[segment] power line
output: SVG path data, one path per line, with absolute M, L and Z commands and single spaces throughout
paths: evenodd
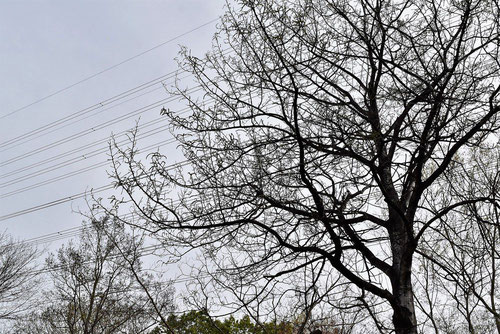
M 17 217 L 23 215 L 41 210 L 58 205 L 66 203 L 73 200 L 85 197 L 89 193 L 87 191 L 79 193 L 69 196 L 65 197 L 38 205 L 28 208 L 11 213 L 6 215 L 0 216 L 0 221 L 2 221 Z M 115 186 L 112 184 L 107 185 L 92 189 L 91 192 L 94 193 L 98 193 L 112 188 Z M 199 89 L 199 86 L 194 88 Z
M 0 148 L 8 147 L 15 143 L 15 147 L 26 142 L 21 140 L 29 138 L 65 123 L 69 121 L 113 103 L 141 91 L 175 77 L 181 72 L 174 71 L 154 79 L 142 84 L 116 95 L 94 104 L 90 106 L 72 113 L 66 116 L 20 135 L 0 143 Z M 116 106 L 114 106 L 103 110 L 108 110 Z M 6 151 L 6 149 L 2 149 L 0 152 Z M 132 99 L 126 100 L 131 102 Z M 142 96 L 142 94 L 134 98 Z
M 84 232 L 88 227 L 86 226 L 78 226 L 62 230 L 39 236 L 28 239 L 23 240 L 14 244 L 24 244 L 37 245 L 56 241 L 72 237 L 77 236 Z M 120 220 L 133 218 L 137 213 L 128 213 L 130 214 L 120 215 Z M 175 200 L 172 200 L 172 204 L 179 203 L 181 202 L 180 198 Z M 192 195 L 188 200 L 194 199 L 196 196 Z M 166 212 L 166 210 L 162 210 L 162 212 Z M 108 223 L 111 224 L 112 222 Z
M 21 243 L 27 242 L 28 243 L 35 242 L 39 239 L 43 240 L 48 238 L 49 241 L 45 241 L 42 243 L 54 241 L 66 238 L 64 235 L 67 233 L 74 233 L 68 236 L 76 236 L 80 232 L 76 232 L 76 229 L 82 231 L 82 227 L 73 228 L 56 232 L 38 237 L 22 241 Z M 171 201 L 171 204 L 178 203 L 182 201 L 188 201 L 185 203 L 192 203 L 192 201 L 198 197 L 196 195 L 192 195 L 187 198 L 180 198 Z M 131 212 L 130 214 L 118 216 L 122 220 L 131 218 L 136 214 Z M 487 170 L 491 171 L 495 169 L 495 167 L 488 167 Z M 169 169 L 168 170 L 172 169 L 173 164 L 165 167 Z M 436 182 L 437 185 L 441 184 L 444 180 Z M 368 197 L 372 197 L 376 194 L 368 194 Z M 467 169 L 463 172 L 470 171 L 470 169 Z M 185 160 L 182 164 L 186 164 Z M 163 212 L 167 212 L 164 209 Z M 50 238 L 55 238 L 53 240 Z
M 16 217 L 22 215 L 34 212 L 58 205 L 77 199 L 85 197 L 89 192 L 89 191 L 86 191 L 58 199 L 38 205 L 25 209 L 11 213 L 6 215 L 0 216 L 0 221 L 2 221 Z M 111 184 L 100 187 L 96 188 L 92 188 L 90 191 L 91 193 L 99 193 L 106 190 L 112 189 L 115 185 Z
M 0 163 L 0 167 L 6 166 L 18 161 L 25 159 L 34 155 L 39 154 L 47 150 L 80 138 L 84 136 L 92 133 L 106 127 L 135 116 L 158 107 L 170 100 L 172 98 L 166 98 L 155 102 L 146 106 L 142 107 L 108 121 L 99 124 L 95 126 L 81 131 L 77 133 L 63 138 L 49 144 L 47 144 L 6 160 Z
M 109 110 L 114 109 L 127 103 L 134 100 L 146 95 L 159 90 L 164 89 L 163 85 L 162 87 L 158 87 L 127 99 L 103 109 L 99 109 L 105 105 L 99 105 L 84 113 L 68 119 L 55 125 L 61 125 L 56 127 L 49 126 L 45 127 L 46 131 L 42 131 L 33 134 L 24 140 L 17 141 L 0 150 L 0 153 L 7 151 L 32 141 L 43 136 L 50 134 L 74 124 L 82 121 L 99 114 Z M 167 102 L 172 102 L 176 97 L 170 94 Z M 96 111 L 95 113 L 89 114 L 84 117 L 80 117 L 84 114 L 92 111 Z M 120 118 L 119 116 L 113 119 L 114 120 Z M 124 98 L 133 94 L 130 94 L 123 97 Z M 183 79 L 188 76 L 183 77 L 178 79 Z M 119 101 L 119 99 L 111 102 Z M 68 123 L 66 122 L 73 120 L 73 121 Z
M 142 257 L 148 255 L 154 254 L 155 251 L 165 248 L 165 245 L 161 244 L 153 244 L 155 245 L 145 246 L 137 249 L 135 253 L 138 257 Z M 36 275 L 54 272 L 65 269 L 69 265 L 62 264 L 52 267 L 39 269 L 30 271 L 29 274 Z M 197 277 L 189 277 L 173 279 L 168 280 L 169 283 L 173 284 L 189 282 L 201 278 L 205 278 L 210 277 L 210 274 L 206 274 L 204 275 L 197 275 Z M 110 260 L 122 257 L 124 256 L 118 253 L 117 254 L 113 254 L 108 257 Z M 89 260 L 81 262 L 82 265 L 91 264 L 97 262 L 94 260 Z M 219 270 L 215 271 L 218 272 Z
M 151 48 L 139 53 L 120 62 L 116 64 L 106 68 L 96 73 L 82 79 L 76 82 L 54 92 L 30 103 L 14 110 L 0 117 L 0 119 L 3 119 L 18 112 L 26 109 L 45 100 L 46 100 L 67 90 L 102 74 L 120 66 L 137 58 L 154 50 L 159 48 L 180 38 L 204 27 L 219 20 L 219 18 L 214 18 L 216 19 L 211 20 L 188 31 L 174 37 Z
M 101 147 L 56 164 L 11 180 L 0 183 L 0 188 L 11 185 L 42 174 L 73 164 L 77 162 L 86 160 L 90 158 L 106 152 L 110 149 L 107 144 L 105 147 Z M 0 175 L 0 179 L 4 179 L 20 173 L 46 164 L 84 151 L 96 146 L 109 143 L 110 137 L 106 136 L 106 137 L 88 144 L 70 150 L 28 165 Z M 164 124 L 145 132 L 140 132 L 139 130 L 143 130 L 149 127 L 168 121 L 165 117 L 161 117 L 122 131 L 114 135 L 115 143 L 119 145 L 129 141 L 128 134 L 134 130 L 138 130 L 138 133 L 137 139 L 145 138 L 164 131 L 163 130 L 169 125 Z M 186 107 L 175 112 L 177 115 L 181 115 L 191 110 L 190 107 Z M 122 137 L 127 137 L 123 140 L 117 142 L 116 139 Z M 172 142 L 176 140 L 173 137 Z M 23 158 L 23 155 L 17 157 Z
M 134 110 L 125 114 L 99 124 L 95 126 L 51 143 L 37 148 L 25 153 L 9 159 L 1 163 L 0 162 L 0 167 L 2 167 L 27 158 L 34 155 L 38 154 L 47 150 L 77 139 L 94 132 L 141 114 L 145 112 L 159 107 L 166 103 L 174 101 L 177 97 L 167 97 L 169 98 L 162 99 L 143 107 Z M 201 86 L 197 86 L 189 89 L 189 93 L 194 93 L 200 90 Z
M 74 227 L 54 232 L 44 235 L 23 240 L 14 244 L 29 244 L 36 245 L 44 243 L 47 243 L 79 235 L 89 227 L 83 226 Z M 171 200 L 170 204 L 172 205 L 181 203 L 183 201 L 187 201 L 187 203 L 192 203 L 197 197 L 197 195 L 192 195 L 186 198 Z M 131 212 L 131 213 L 120 215 L 119 218 L 121 220 L 133 218 L 137 216 L 137 212 Z M 177 164 L 172 164 L 166 167 L 168 171 L 179 166 L 185 164 L 185 162 L 180 162 Z M 156 213 L 166 213 L 168 210 L 160 210 Z
M 57 205 L 65 203 L 72 200 L 81 198 L 86 196 L 88 192 L 82 192 L 77 194 L 66 197 L 56 200 L 48 202 L 32 207 L 11 213 L 6 215 L 0 216 L 0 221 L 8 220 L 9 219 L 37 211 Z M 114 184 L 110 184 L 93 189 L 91 193 L 98 193 L 115 187 Z M 185 160 L 177 164 L 187 164 L 189 160 Z M 165 167 L 170 169 L 173 166 L 178 167 L 173 164 Z M 373 196 L 372 194 L 368 196 Z
M 164 247 L 164 245 L 160 244 L 156 244 L 154 245 L 153 245 L 142 247 L 137 250 L 137 254 L 139 254 L 139 256 L 148 255 L 152 254 L 155 251 Z M 44 268 L 37 270 L 35 270 L 31 273 L 35 274 L 38 274 L 56 271 L 63 269 L 67 267 L 67 265 L 63 264 L 50 268 Z M 120 257 L 122 257 L 122 255 L 118 253 L 119 254 L 111 254 L 108 258 L 108 259 L 112 259 Z M 97 261 L 93 260 L 89 260 L 87 261 L 82 261 L 81 263 L 82 265 L 94 263 Z
M 31 141 L 42 136 L 76 123 L 102 112 L 111 109 L 160 89 L 166 89 L 166 86 L 189 77 L 193 75 L 191 73 L 181 77 L 178 76 L 189 71 L 180 69 L 172 71 L 160 77 L 151 80 L 121 93 L 93 105 L 51 122 L 45 125 L 8 140 L 0 143 L 0 152 L 3 152 Z M 82 116 L 88 113 L 99 109 L 105 106 L 139 92 L 150 87 L 157 85 L 157 84 L 161 84 L 162 86 L 133 97 L 127 100 L 99 111 L 93 114 L 77 120 L 63 126 L 58 126 L 69 121 Z M 229 48 L 222 50 L 222 55 L 226 55 L 231 53 Z M 165 83 L 165 81 L 174 78 L 175 80 Z M 3 148 L 7 146 L 9 148 Z
M 11 180 L 6 181 L 0 184 L 0 188 L 4 188 L 33 178 L 68 166 L 88 159 L 99 155 L 108 151 L 110 147 L 104 147 L 72 158 L 44 168 L 16 178 Z M 137 136 L 136 140 L 147 138 L 159 133 L 163 133 L 167 125 L 163 125 L 150 130 L 145 132 L 141 132 L 139 136 Z M 153 145 L 167 144 L 175 141 L 175 139 L 171 138 L 169 140 L 154 144 Z M 128 137 L 123 140 L 115 142 L 116 145 L 124 144 L 129 142 Z M 109 161 L 105 161 L 100 163 L 106 163 Z M 141 148 L 147 150 L 149 147 L 145 148 Z
M 56 170 L 79 162 L 106 152 L 109 150 L 109 147 L 103 147 L 67 160 L 31 173 L 4 182 L 0 184 L 0 188 L 4 188 Z M 109 159 L 86 167 L 61 175 L 18 189 L 0 195 L 0 198 L 4 198 L 8 197 L 49 184 L 99 168 L 109 164 Z M 139 150 L 147 152 L 152 150 L 175 142 L 176 138 L 170 138 L 147 146 Z M 139 140 L 150 137 L 156 134 L 164 132 L 164 130 L 167 125 L 162 125 L 146 132 L 141 133 L 135 138 Z M 180 115 L 190 110 L 191 108 L 187 107 L 175 112 Z M 128 137 L 123 140 L 115 143 L 119 145 L 129 142 L 129 138 Z M 54 160 L 52 157 L 47 160 Z M 104 139 L 109 141 L 109 138 Z M 11 172 L 10 175 L 15 174 Z
M 0 199 L 6 198 L 15 195 L 46 185 L 69 178 L 70 177 L 76 176 L 81 174 L 87 172 L 103 167 L 109 164 L 108 160 L 103 162 L 100 162 L 84 168 L 64 174 L 27 186 L 5 193 L 0 195 Z M 147 152 L 152 150 L 166 145 L 173 142 L 172 138 L 167 140 L 151 145 L 143 149 Z
M 20 173 L 46 164 L 55 161 L 84 151 L 91 148 L 99 145 L 108 143 L 111 137 L 107 136 L 106 137 L 88 144 L 81 146 L 45 159 L 39 161 L 26 166 L 21 168 L 17 168 L 10 172 L 0 175 L 0 180 Z M 160 117 L 147 122 L 140 125 L 135 128 L 130 128 L 120 132 L 114 135 L 115 139 L 124 136 L 134 129 L 142 130 L 144 129 L 165 121 L 166 120 L 164 117 Z M 108 146 L 105 146 L 86 153 L 60 163 L 60 164 L 64 164 L 72 160 L 77 159 L 85 159 L 99 154 L 108 149 Z
M 89 191 L 82 192 L 44 203 L 28 208 L 11 213 L 6 215 L 0 216 L 0 221 L 2 221 L 17 217 L 23 215 L 38 211 L 68 202 L 73 200 L 82 198 L 86 196 L 90 193 L 94 194 L 102 192 L 116 187 L 114 183 L 113 183 L 96 188 L 93 188 Z M 184 166 L 189 161 L 186 160 L 167 166 L 168 170 L 179 167 Z

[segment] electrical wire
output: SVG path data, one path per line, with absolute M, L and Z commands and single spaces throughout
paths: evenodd
M 76 159 L 84 160 L 107 151 L 109 148 L 108 144 L 104 147 L 100 147 L 89 152 L 85 152 L 85 150 L 90 149 L 96 146 L 109 143 L 110 137 L 106 135 L 106 137 L 88 144 L 67 151 L 31 164 L 21 168 L 18 168 L 10 172 L 0 175 L 0 179 L 7 178 L 21 173 L 60 159 L 71 156 L 75 154 L 79 154 L 78 156 L 43 169 L 39 171 L 61 164 L 65 164 Z M 143 133 L 142 130 L 166 121 L 164 117 L 153 119 L 153 120 L 125 130 L 118 133 L 113 136 L 116 141 L 119 138 L 124 137 L 136 128 L 142 137 Z M 162 124 L 161 128 L 166 128 L 166 126 Z M 148 133 L 154 130 L 149 130 L 144 133 Z M 125 141 L 123 140 L 117 143 L 122 143 Z M 22 177 L 28 176 L 26 175 Z
M 58 205 L 68 202 L 73 200 L 82 198 L 86 196 L 90 193 L 94 194 L 117 187 L 112 183 L 110 184 L 95 188 L 93 188 L 89 191 L 82 192 L 69 196 L 64 197 L 51 201 L 44 203 L 28 208 L 11 213 L 6 215 L 0 216 L 0 221 L 11 219 L 19 216 L 38 211 Z M 168 166 L 166 166 L 167 170 L 184 166 L 189 162 L 185 160 Z
M 86 226 L 78 226 L 58 231 L 35 237 L 28 239 L 23 240 L 14 244 L 26 244 L 34 246 L 37 246 L 41 244 L 44 244 L 81 235 L 88 227 Z M 120 215 L 120 219 L 127 220 L 135 217 L 137 213 L 130 213 L 128 214 Z M 193 195 L 187 199 L 189 204 L 197 196 Z M 176 200 L 172 200 L 171 203 L 172 205 L 182 202 L 178 199 Z M 166 210 L 160 210 L 159 214 L 160 213 L 166 213 Z M 112 222 L 108 223 L 112 225 Z
M 108 67 L 96 73 L 82 79 L 76 82 L 54 92 L 32 102 L 28 104 L 18 108 L 4 115 L 0 116 L 0 120 L 19 112 L 59 94 L 76 86 L 100 75 L 111 70 L 116 68 L 141 56 L 161 47 L 178 39 L 202 28 L 219 20 L 219 17 L 211 20 L 188 31 L 174 37 L 168 40 L 146 50 L 128 58 L 123 60 L 118 63 Z
M 99 114 L 104 111 L 112 109 L 118 106 L 143 96 L 160 89 L 165 89 L 169 85 L 177 83 L 177 82 L 193 75 L 186 70 L 178 69 L 178 70 L 170 72 L 165 75 L 149 81 L 91 106 L 75 112 L 45 125 L 8 140 L 0 144 L 0 152 L 6 151 L 61 129 Z M 118 101 L 143 90 L 159 84 L 162 86 L 133 97 L 123 102 L 114 105 L 90 115 L 76 120 L 66 125 L 67 122 L 108 105 Z M 222 56 L 230 54 L 232 50 L 229 48 L 225 48 L 221 54 Z M 189 73 L 189 74 L 181 77 L 179 75 L 185 73 Z M 175 79 L 168 82 L 164 82 L 170 79 Z
M 18 161 L 22 160 L 50 149 L 69 142 L 80 138 L 84 136 L 131 118 L 139 115 L 153 109 L 158 108 L 167 103 L 172 102 L 178 97 L 167 97 L 169 98 L 162 99 L 146 106 L 142 107 L 110 120 L 106 121 L 95 126 L 51 143 L 42 146 L 22 154 L 9 159 L 1 163 L 0 162 L 0 167 L 3 167 Z M 189 93 L 195 93 L 201 90 L 201 86 L 196 86 L 188 90 Z
M 86 167 L 82 169 L 66 173 L 34 184 L 5 193 L 0 195 L 0 199 L 10 197 L 31 190 L 59 181 L 75 176 L 81 175 L 83 173 L 91 171 L 105 166 L 110 163 L 107 161 L 103 161 Z M 151 145 L 143 149 L 146 151 L 153 151 L 153 150 L 166 145 L 172 142 L 171 139 L 165 141 Z
M 109 152 L 109 147 L 104 147 L 84 154 L 58 163 L 30 173 L 2 183 L 0 183 L 0 188 L 4 188 L 51 172 L 89 159 L 107 152 Z M 150 137 L 160 133 L 164 133 L 165 129 L 168 127 L 168 123 L 145 132 L 141 132 L 136 139 L 138 140 Z M 126 138 L 120 141 L 115 141 L 114 144 L 119 145 L 125 144 L 130 142 L 128 138 Z M 175 142 L 175 139 L 171 138 L 167 141 L 169 142 L 162 141 L 162 146 L 164 142 L 167 144 Z M 106 161 L 100 163 L 108 163 L 107 159 Z M 131 132 L 134 129 L 130 129 Z M 160 143 L 156 143 L 155 145 Z
M 79 153 L 84 153 L 77 156 L 50 166 L 10 180 L 0 183 L 0 188 L 24 181 L 33 177 L 41 175 L 52 171 L 78 162 L 83 161 L 109 151 L 109 145 L 95 149 L 89 152 L 85 152 L 85 150 L 103 144 L 109 144 L 110 137 L 106 137 L 96 141 L 42 160 L 21 168 L 16 169 L 10 172 L 0 175 L 0 179 L 3 179 L 57 160 Z M 164 124 L 144 132 L 140 132 L 149 127 L 168 121 L 165 117 L 160 117 L 139 125 L 120 132 L 112 136 L 114 141 L 118 145 L 123 144 L 130 141 L 128 135 L 132 131 L 137 130 L 138 135 L 136 139 L 146 138 L 162 132 L 168 128 L 169 124 Z M 178 115 L 182 115 L 191 110 L 190 107 L 186 107 L 175 112 Z M 117 138 L 126 137 L 120 141 Z M 171 139 L 173 143 L 176 140 L 172 137 Z M 213 99 L 207 99 L 207 101 L 213 101 Z
M 101 148 L 59 163 L 14 179 L 1 183 L 0 188 L 4 188 L 30 179 L 53 171 L 82 161 L 87 159 L 109 151 L 109 146 L 107 147 Z M 5 193 L 1 194 L 0 198 L 4 198 L 8 197 L 49 184 L 75 176 L 105 166 L 109 164 L 109 159 L 89 166 L 87 166 L 78 170 L 69 172 L 65 174 L 56 176 L 52 178 Z M 171 138 L 149 145 L 140 150 L 146 152 L 176 142 L 176 138 Z M 156 134 L 164 132 L 164 130 L 168 125 L 162 125 L 146 132 L 140 134 L 135 138 L 139 140 L 150 137 Z M 121 141 L 115 142 L 117 146 L 131 142 L 128 137 Z M 184 114 L 191 109 L 187 107 L 175 112 L 179 115 Z
M 144 83 L 112 97 L 85 108 L 72 113 L 71 114 L 27 132 L 0 143 L 0 148 L 8 147 L 14 144 L 13 147 L 15 147 L 28 142 L 23 140 L 45 132 L 67 122 L 96 110 L 132 95 L 159 84 L 163 85 L 164 81 L 177 77 L 177 71 L 172 71 L 172 72 Z M 8 149 L 2 149 L 0 152 L 6 151 Z M 143 96 L 142 94 L 137 97 Z M 171 82 L 167 83 L 171 85 Z M 126 100 L 131 101 L 132 99 Z M 36 137 L 32 139 L 39 138 Z M 108 108 L 107 110 L 112 108 Z

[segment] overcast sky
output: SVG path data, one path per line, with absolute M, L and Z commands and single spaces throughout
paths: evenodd
M 109 184 L 106 174 L 107 166 L 99 166 L 108 159 L 105 153 L 94 153 L 107 145 L 93 143 L 133 127 L 140 115 L 139 125 L 159 117 L 160 107 L 153 104 L 168 97 L 159 83 L 139 92 L 80 114 L 76 113 L 116 95 L 175 70 L 177 66 L 175 61 L 180 45 L 185 45 L 198 56 L 209 50 L 216 23 L 212 23 L 51 97 L 23 109 L 22 108 L 49 95 L 217 18 L 223 13 L 224 1 L 220 0 L 60 1 L 4 1 L 0 1 L 0 52 L 2 59 L 0 66 L 1 133 L 0 142 L 0 216 L 4 217 L 9 214 L 30 208 Z M 19 238 L 31 238 L 78 226 L 83 218 L 71 211 L 86 208 L 85 200 L 79 199 L 1 221 L 0 228 Z M 171 138 L 164 124 L 152 122 L 148 131 L 164 125 L 165 129 L 144 140 L 145 147 Z M 160 148 L 174 162 L 181 159 L 173 143 Z M 71 115 L 79 117 L 26 137 L 33 131 Z M 141 113 L 133 111 L 152 104 L 152 109 Z M 119 121 L 118 117 L 129 115 L 126 119 Z M 166 104 L 177 109 L 179 104 Z

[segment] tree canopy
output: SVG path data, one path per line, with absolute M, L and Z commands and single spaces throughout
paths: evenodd
M 159 282 L 155 277 L 144 270 L 141 257 L 142 241 L 128 233 L 122 224 L 105 217 L 98 220 L 92 220 L 83 226 L 83 230 L 78 242 L 63 245 L 56 254 L 51 254 L 46 260 L 45 272 L 48 276 L 48 286 L 44 291 L 44 304 L 33 306 L 30 314 L 16 322 L 13 328 L 14 333 L 52 334 L 65 333 L 83 334 L 106 333 L 141 333 L 160 322 L 159 317 L 173 310 L 173 290 L 168 282 Z
M 0 235 L 0 320 L 10 319 L 14 319 L 19 316 L 23 316 L 24 313 L 29 310 L 31 306 L 31 302 L 35 300 L 35 292 L 39 284 L 37 273 L 36 261 L 39 255 L 36 247 L 24 242 L 15 241 L 5 232 Z
M 233 315 L 222 320 L 218 319 L 214 319 L 202 311 L 191 311 L 178 315 L 173 314 L 169 316 L 167 320 L 170 330 L 163 330 L 163 332 L 168 333 L 172 331 L 177 334 L 268 334 L 292 334 L 293 325 L 284 321 L 279 323 L 273 322 L 258 324 L 252 321 L 248 315 L 246 315 L 237 320 Z M 162 332 L 162 328 L 160 327 L 156 329 L 157 334 Z
M 460 172 L 485 164 L 471 158 L 473 149 L 494 150 L 498 138 L 500 103 L 499 2 L 487 0 L 438 1 L 430 0 L 386 1 L 301 0 L 297 1 L 241 0 L 224 15 L 212 52 L 202 59 L 185 52 L 180 65 L 193 74 L 204 92 L 203 96 L 190 95 L 180 86 L 178 92 L 190 105 L 192 112 L 187 117 L 167 110 L 174 132 L 189 164 L 172 171 L 166 155 L 152 154 L 149 166 L 136 158 L 136 149 L 114 151 L 114 176 L 144 220 L 143 227 L 156 232 L 159 239 L 170 245 L 201 249 L 216 276 L 223 276 L 226 287 L 230 287 L 242 306 L 262 314 L 266 299 L 269 312 L 288 290 L 278 293 L 278 283 L 293 285 L 295 275 L 306 273 L 307 291 L 318 297 L 308 307 L 325 303 L 338 310 L 363 309 L 380 332 L 416 333 L 419 325 L 414 292 L 415 260 L 426 254 L 422 244 L 433 247 L 440 243 L 436 233 L 452 233 L 461 228 L 460 217 L 467 207 L 489 203 L 498 206 L 496 187 L 480 187 L 472 182 L 467 192 L 460 191 Z M 388 308 L 392 312 L 391 322 L 386 321 Z

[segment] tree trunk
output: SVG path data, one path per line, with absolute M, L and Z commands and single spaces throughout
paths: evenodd
M 417 332 L 416 320 L 413 296 L 413 293 L 411 285 L 411 279 L 406 283 L 402 282 L 402 286 L 398 288 L 393 287 L 394 294 L 396 301 L 393 307 L 394 312 L 393 315 L 393 323 L 395 330 L 395 334 L 416 334 Z
M 414 299 L 411 276 L 412 274 L 412 255 L 413 253 L 407 233 L 404 227 L 404 222 L 399 221 L 395 232 L 394 230 L 391 239 L 393 258 L 393 272 L 391 281 L 393 294 L 395 299 L 392 306 L 394 311 L 393 316 L 393 323 L 396 334 L 417 334 L 417 325 L 415 312 Z

